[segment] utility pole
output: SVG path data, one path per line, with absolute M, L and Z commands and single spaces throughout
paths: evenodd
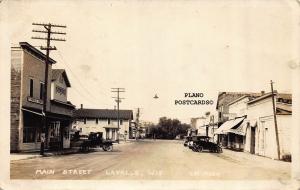
M 119 120 L 120 120 L 119 111 L 119 105 L 121 101 L 121 99 L 125 99 L 123 98 L 121 98 L 119 94 L 121 93 L 119 92 L 125 92 L 125 88 L 110 88 L 113 90 L 110 92 L 115 92 L 117 93 L 117 97 L 111 97 L 116 99 L 115 100 L 117 103 L 117 121 L 118 133 L 117 137 L 118 135 L 117 140 L 119 144 L 120 129 Z
M 66 28 L 66 26 L 64 25 L 59 25 L 48 23 L 49 24 L 36 23 L 32 23 L 32 25 L 39 26 L 43 26 L 45 30 L 32 30 L 32 32 L 43 33 L 47 35 L 46 37 L 32 37 L 32 39 L 46 40 L 46 47 L 41 46 L 41 50 L 46 50 L 45 71 L 44 85 L 43 94 L 43 106 L 42 110 L 43 118 L 43 124 L 41 137 L 41 141 L 40 154 L 44 156 L 45 141 L 45 139 L 47 144 L 48 135 L 47 114 L 47 97 L 48 79 L 49 59 L 49 55 L 51 50 L 56 50 L 56 46 L 51 47 L 50 44 L 51 41 L 67 41 L 64 39 L 51 37 L 52 34 L 65 35 L 66 35 L 66 32 L 52 31 L 52 28 Z
M 278 131 L 277 120 L 276 111 L 275 100 L 274 96 L 273 83 L 275 83 L 271 80 L 270 82 L 271 86 L 272 99 L 273 109 L 274 120 L 275 128 L 276 140 L 277 146 L 277 150 L 278 160 L 280 160 L 280 149 L 279 140 Z
M 136 119 L 136 128 L 135 139 L 137 140 L 138 139 L 139 131 L 139 122 L 140 112 L 140 108 L 137 108 Z

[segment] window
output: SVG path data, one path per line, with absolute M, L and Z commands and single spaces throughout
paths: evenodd
M 30 79 L 29 82 L 29 96 L 32 97 L 33 97 L 33 79 Z
M 109 138 L 109 129 L 107 128 L 105 128 L 106 134 L 106 140 L 110 139 Z
M 98 124 L 98 118 L 96 118 L 96 124 Z
M 84 124 L 86 124 L 86 120 L 88 119 L 84 118 L 84 122 L 83 120 Z
M 40 82 L 40 99 L 43 99 L 44 93 L 44 83 L 42 82 Z
M 116 133 L 115 129 L 112 129 L 112 140 L 115 140 L 116 138 Z
M 24 127 L 23 130 L 23 142 L 26 143 L 31 143 L 35 142 L 36 134 L 36 128 L 34 127 Z
M 108 119 L 108 125 L 112 122 L 110 121 L 112 120 Z
M 56 137 L 60 136 L 60 122 L 58 121 L 54 122 L 51 122 L 50 127 L 50 137 Z
M 120 120 L 120 125 L 123 125 L 123 120 Z

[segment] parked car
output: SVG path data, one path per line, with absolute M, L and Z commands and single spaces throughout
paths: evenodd
M 184 146 L 188 146 L 188 144 L 191 140 L 192 142 L 192 137 L 190 136 L 184 136 Z
M 79 148 L 83 151 L 89 151 L 90 148 L 95 148 L 99 147 L 103 149 L 105 151 L 112 151 L 113 147 L 113 141 L 109 140 L 104 140 L 102 136 L 103 136 L 103 133 L 101 132 L 97 132 L 95 133 L 91 132 L 88 136 L 86 135 L 79 135 L 79 132 L 76 132 L 71 141 L 72 146 L 75 147 L 81 147 Z
M 211 142 L 212 139 L 208 136 L 193 136 L 192 139 L 193 144 L 191 149 L 196 152 L 201 152 L 205 150 L 208 150 L 210 152 L 222 153 L 222 149 L 217 143 L 213 142 Z

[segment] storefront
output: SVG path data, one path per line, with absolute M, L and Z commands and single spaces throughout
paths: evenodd
M 245 118 L 246 118 L 244 115 L 243 117 L 239 117 L 225 122 L 216 130 L 214 134 L 217 135 L 218 135 L 218 140 L 222 146 L 223 147 L 240 151 L 243 151 L 244 147 L 245 135 L 245 131 L 246 127 L 244 126 L 245 124 L 243 123 Z
M 28 109 L 23 108 L 22 111 L 22 117 L 21 124 L 22 128 L 21 132 L 22 140 L 20 144 L 20 150 L 32 150 L 37 149 L 37 151 L 40 147 L 40 144 L 43 120 L 43 117 L 40 110 Z
M 104 126 L 105 130 L 105 138 L 106 140 L 110 140 L 115 141 L 119 139 L 117 139 L 118 135 L 118 127 L 116 126 L 110 125 L 112 126 Z M 120 139 L 124 138 L 125 137 L 121 137 L 120 135 Z

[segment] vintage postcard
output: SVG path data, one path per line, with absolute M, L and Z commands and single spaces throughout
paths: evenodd
M 1 58 L 1 121 L 1 165 L 2 171 L 0 189 L 176 189 L 300 189 L 300 118 L 300 67 L 299 46 L 300 0 L 267 1 L 260 0 L 246 1 L 238 0 L 208 1 L 159 0 L 77 1 L 2 0 L 0 4 Z

